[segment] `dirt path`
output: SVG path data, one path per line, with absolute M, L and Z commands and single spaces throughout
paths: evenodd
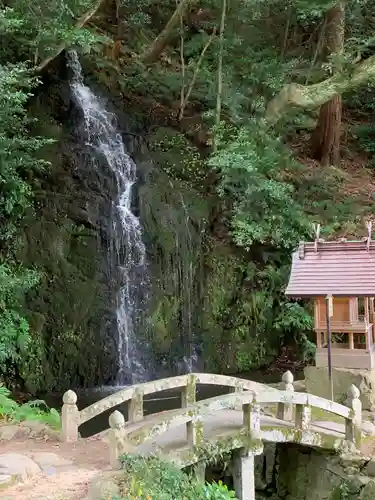
M 53 441 L 38 441 L 29 439 L 21 440 L 12 440 L 8 442 L 0 441 L 0 454 L 9 453 L 17 453 L 31 457 L 36 453 L 53 453 L 60 458 L 70 461 L 70 465 L 57 465 L 53 467 L 48 467 L 41 473 L 20 484 L 9 487 L 0 493 L 0 499 L 5 500 L 77 500 L 82 499 L 87 495 L 88 486 L 93 478 L 101 472 L 109 469 L 109 457 L 107 445 L 100 439 L 93 437 L 70 444 Z

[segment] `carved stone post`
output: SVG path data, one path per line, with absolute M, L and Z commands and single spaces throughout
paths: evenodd
M 61 418 L 61 435 L 60 437 L 62 442 L 74 442 L 78 440 L 79 414 L 78 408 L 76 404 L 77 400 L 77 396 L 75 392 L 71 390 L 69 390 L 64 393 L 63 398 L 63 404 Z
M 252 438 L 257 439 L 260 433 L 260 405 L 255 402 L 256 395 L 253 403 L 247 403 L 243 404 L 243 425 L 245 429 L 249 436 L 254 437 Z
M 124 417 L 120 411 L 116 410 L 111 414 L 109 418 L 109 422 L 110 428 L 108 433 L 109 439 L 110 464 L 113 469 L 120 469 L 121 467 L 120 457 L 123 453 L 123 443 L 125 435 L 124 429 L 125 427 L 125 421 Z
M 233 479 L 236 496 L 239 500 L 255 500 L 255 488 L 254 465 L 254 459 L 255 455 L 261 454 L 263 450 L 247 451 L 245 449 L 241 449 L 234 453 L 233 470 Z
M 362 435 L 361 436 L 362 416 L 362 404 L 360 400 L 360 392 L 355 385 L 351 385 L 348 391 L 347 396 L 348 396 L 347 401 L 349 408 L 351 408 L 351 418 L 346 419 L 346 439 L 354 444 L 358 448 L 360 447 Z
M 186 386 L 182 388 L 181 397 L 181 408 L 186 408 L 190 405 L 195 403 L 196 401 L 196 376 L 192 374 L 188 374 L 190 375 L 187 375 L 187 384 Z
M 186 426 L 187 434 L 187 440 L 189 445 L 195 447 L 200 446 L 203 440 L 203 423 L 200 415 L 193 415 L 191 420 L 187 422 Z
M 140 421 L 142 420 L 144 415 L 143 408 L 143 392 L 138 390 L 135 390 L 135 391 L 132 398 L 129 403 L 128 413 L 128 417 L 129 421 L 134 422 Z
M 278 403 L 277 408 L 277 418 L 287 421 L 293 421 L 293 405 L 285 403 Z M 282 379 L 283 385 L 282 390 L 292 393 L 294 392 L 294 387 L 293 383 L 294 379 L 293 375 L 289 370 L 283 374 Z
M 309 429 L 311 420 L 311 407 L 308 400 L 308 402 L 306 405 L 298 404 L 296 406 L 296 428 L 305 431 Z

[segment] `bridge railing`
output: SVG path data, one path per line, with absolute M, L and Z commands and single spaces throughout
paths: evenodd
M 69 389 L 63 396 L 61 441 L 66 442 L 75 442 L 78 438 L 79 426 L 102 413 L 122 403 L 129 402 L 128 411 L 128 422 L 136 422 L 142 420 L 144 416 L 144 396 L 176 388 L 181 388 L 181 408 L 185 408 L 196 402 L 196 388 L 198 384 L 205 385 L 211 385 L 228 387 L 232 392 L 248 390 L 259 391 L 266 388 L 272 390 L 269 386 L 240 378 L 216 374 L 202 373 L 193 373 L 185 375 L 167 378 L 135 385 L 122 389 L 79 411 L 77 405 L 77 394 Z M 291 373 L 287 372 L 290 376 L 293 383 L 293 377 Z
M 340 446 L 343 440 L 347 441 L 358 448 L 361 442 L 361 417 L 362 406 L 359 398 L 360 394 L 358 389 L 354 385 L 349 388 L 346 406 L 309 394 L 292 392 L 294 390 L 268 390 L 257 393 L 253 391 L 240 392 L 208 399 L 193 404 L 186 408 L 170 411 L 155 418 L 132 430 L 127 427 L 123 415 L 118 411 L 113 412 L 109 418 L 109 426 L 110 462 L 112 467 L 117 468 L 119 464 L 119 457 L 125 453 L 129 453 L 145 442 L 178 426 L 186 425 L 186 438 L 188 446 L 193 449 L 199 448 L 203 444 L 204 418 L 208 413 L 212 415 L 221 410 L 242 409 L 242 426 L 241 431 L 237 436 L 237 446 L 248 446 L 249 440 L 259 448 L 259 443 L 262 438 L 261 430 L 261 405 L 277 403 L 277 413 L 285 418 L 285 408 L 291 409 L 295 408 L 292 425 L 287 426 L 290 437 L 284 439 L 303 443 L 306 436 L 305 444 L 316 445 L 324 447 L 333 448 Z M 312 428 L 312 408 L 323 410 L 343 418 L 345 422 L 345 431 L 341 438 L 332 440 L 329 445 L 321 443 L 320 438 L 328 433 L 316 427 Z M 311 435 L 319 436 L 317 440 L 311 439 Z M 191 465 L 185 461 L 182 466 Z M 277 424 L 274 429 L 277 437 Z M 335 438 L 336 431 L 331 431 Z M 286 418 L 290 420 L 290 412 Z M 275 442 L 280 439 L 275 436 Z

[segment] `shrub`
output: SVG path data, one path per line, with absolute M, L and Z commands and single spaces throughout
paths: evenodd
M 126 473 L 122 485 L 122 498 L 132 500 L 172 500 L 196 500 L 200 499 L 205 500 L 227 500 L 236 498 L 233 491 L 228 490 L 227 486 L 221 483 L 203 483 L 199 482 L 192 476 L 185 473 L 173 465 L 154 456 L 145 457 L 128 455 L 124 455 L 121 460 Z
M 36 400 L 23 404 L 19 404 L 10 397 L 10 391 L 6 388 L 0 385 L 0 419 L 11 422 L 31 421 L 31 420 L 40 422 L 48 425 L 55 429 L 59 429 L 61 424 L 60 420 L 60 416 L 57 410 L 53 408 L 49 408 L 43 400 Z

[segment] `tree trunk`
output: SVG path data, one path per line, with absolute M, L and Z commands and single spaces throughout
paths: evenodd
M 332 100 L 326 103 L 321 107 L 319 115 L 317 127 L 313 133 L 312 140 L 312 145 L 313 155 L 323 166 L 332 165 L 338 165 L 340 158 L 341 116 L 342 118 L 342 99 L 341 95 L 336 95 Z
M 141 60 L 146 64 L 151 64 L 155 62 L 166 47 L 171 39 L 175 34 L 175 30 L 179 24 L 181 19 L 185 14 L 198 0 L 181 0 L 173 14 L 162 31 L 154 40 L 141 57 Z
M 267 106 L 264 118 L 265 122 L 270 125 L 274 125 L 292 109 L 313 110 L 318 108 L 335 97 L 335 96 L 356 88 L 375 77 L 375 56 L 371 56 L 363 61 L 345 69 L 345 71 L 339 72 L 324 81 L 310 85 L 302 85 L 294 83 L 286 84 L 269 102 Z
M 312 136 L 312 149 L 314 158 L 320 161 L 322 165 L 337 165 L 340 160 L 340 143 L 341 129 L 342 107 L 342 100 L 341 95 L 337 94 L 329 101 L 323 104 L 320 110 L 317 126 Z M 329 56 L 342 55 L 344 50 L 345 24 L 345 8 L 343 3 L 339 3 L 326 13 L 325 34 L 325 50 L 324 57 L 327 61 Z M 341 67 L 337 63 L 333 68 L 333 72 L 341 72 Z

